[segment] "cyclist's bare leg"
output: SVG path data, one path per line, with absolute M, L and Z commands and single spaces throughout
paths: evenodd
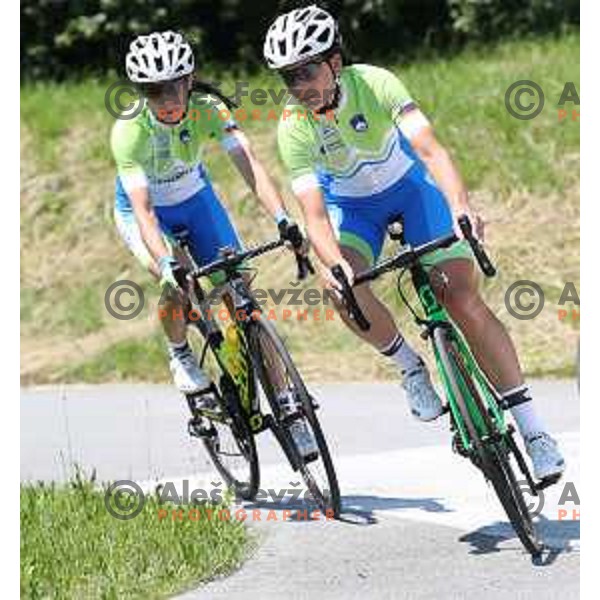
M 523 378 L 515 347 L 505 327 L 485 303 L 478 292 L 475 265 L 468 259 L 451 259 L 440 264 L 430 272 L 430 279 L 439 301 L 444 305 L 453 320 L 463 333 L 477 361 L 494 387 L 500 392 L 523 385 Z
M 436 274 L 434 269 L 430 278 L 440 302 L 444 304 L 451 317 L 464 334 L 476 359 L 492 384 L 505 398 L 518 396 L 522 399 L 530 400 L 531 396 L 523 382 L 523 377 L 518 358 L 512 341 L 506 329 L 484 302 L 478 292 L 474 264 L 467 259 L 451 259 L 439 265 L 439 269 L 446 277 Z M 526 401 L 513 405 L 511 412 L 523 437 L 527 451 L 533 463 L 535 477 L 539 479 L 550 478 L 555 482 L 565 468 L 565 463 L 555 440 L 549 435 L 543 422 L 536 410 L 533 402 Z
M 186 340 L 186 322 L 184 316 L 184 307 L 182 299 L 173 293 L 168 295 L 164 294 L 161 296 L 162 300 L 157 308 L 158 316 L 168 341 L 172 344 L 178 345 L 183 344 Z M 149 273 L 160 283 L 160 276 L 158 267 L 154 260 L 149 267 Z
M 343 321 L 354 333 L 366 341 L 378 350 L 388 347 L 398 335 L 398 329 L 390 312 L 376 297 L 368 284 L 364 284 L 354 288 L 355 296 L 371 326 L 368 331 L 363 331 L 357 327 L 354 321 L 350 319 L 347 312 L 340 304 L 334 295 L 334 302 Z M 348 261 L 354 273 L 366 270 L 369 266 L 368 261 L 358 252 L 349 246 L 341 246 L 342 255 Z
M 405 390 L 411 410 L 416 417 L 424 421 L 428 421 L 440 415 L 442 411 L 442 402 L 431 382 L 427 369 L 423 367 L 424 362 L 400 333 L 389 310 L 375 296 L 369 285 L 363 284 L 353 289 L 356 299 L 371 326 L 368 331 L 361 331 L 348 317 L 346 310 L 337 303 L 340 316 L 355 333 L 374 347 L 379 352 L 392 360 L 400 369 L 402 376 L 402 385 Z M 367 260 L 354 249 L 342 245 L 342 254 L 355 273 L 365 270 L 368 266 Z

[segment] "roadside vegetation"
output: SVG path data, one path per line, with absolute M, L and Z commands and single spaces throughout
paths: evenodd
M 89 481 L 77 479 L 67 485 L 49 484 L 22 484 L 20 494 L 21 549 L 21 598 L 33 600 L 43 598 L 165 598 L 196 584 L 226 573 L 237 567 L 246 556 L 249 548 L 249 533 L 240 520 L 218 518 L 218 513 L 225 505 L 199 505 L 189 519 L 187 507 L 162 504 L 155 498 L 149 497 L 138 515 L 129 520 L 120 520 L 110 514 L 105 505 L 105 493 Z M 183 509 L 184 519 L 172 518 L 173 509 Z
M 531 375 L 573 375 L 580 321 L 572 316 L 559 320 L 559 309 L 580 309 L 573 304 L 557 305 L 565 282 L 573 282 L 579 290 L 579 123 L 570 119 L 571 110 L 580 108 L 568 102 L 569 117 L 559 121 L 557 104 L 566 81 L 573 81 L 579 90 L 579 37 L 575 34 L 529 41 L 508 42 L 484 49 L 391 68 L 399 75 L 433 121 L 441 140 L 450 148 L 471 190 L 473 202 L 488 221 L 488 248 L 499 268 L 498 278 L 484 282 L 484 295 L 513 333 L 526 371 Z M 104 93 L 110 81 L 89 79 L 75 84 L 27 84 L 21 88 L 21 374 L 23 383 L 71 381 L 167 381 L 168 375 L 158 323 L 148 307 L 133 321 L 117 321 L 106 312 L 103 299 L 106 288 L 117 279 L 135 279 L 146 291 L 147 305 L 156 306 L 158 292 L 118 239 L 112 220 L 114 170 L 107 144 L 112 119 L 104 107 Z M 384 379 L 395 375 L 391 367 L 353 337 L 337 318 L 332 322 L 281 320 L 283 307 L 277 309 L 278 325 L 308 381 Z M 239 232 L 247 243 L 257 243 L 276 235 L 276 229 L 220 152 L 206 152 L 206 161 L 216 187 L 232 213 Z M 534 321 L 520 321 L 508 315 L 503 296 L 511 282 L 524 279 L 539 282 L 546 295 L 546 307 Z M 515 120 L 505 109 L 504 94 L 511 82 L 523 79 L 535 80 L 545 90 L 546 104 L 542 114 L 530 121 Z M 274 122 L 263 119 L 244 123 L 259 153 L 280 185 L 296 215 L 285 174 L 277 156 Z M 288 254 L 255 262 L 259 272 L 254 286 L 264 288 L 287 288 L 294 275 L 294 261 Z M 401 310 L 391 278 L 376 284 L 383 299 L 393 307 L 408 337 L 420 344 L 406 310 Z M 266 74 L 250 79 L 250 89 L 261 87 L 280 89 L 281 82 Z M 234 75 L 212 73 L 210 78 L 222 81 L 225 92 L 233 90 Z M 283 107 L 269 104 L 259 107 L 263 114 Z M 246 98 L 245 109 L 253 109 Z M 315 279 L 305 286 L 319 285 Z

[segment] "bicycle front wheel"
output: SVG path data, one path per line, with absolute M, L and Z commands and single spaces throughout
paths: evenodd
M 444 369 L 445 379 L 455 403 L 458 416 L 462 421 L 472 445 L 469 454 L 473 462 L 483 473 L 492 486 L 519 539 L 527 551 L 534 556 L 539 556 L 543 547 L 537 536 L 531 514 L 523 496 L 523 491 L 516 479 L 509 451 L 510 444 L 506 443 L 504 436 L 509 434 L 501 434 L 489 414 L 484 401 L 466 366 L 463 358 L 450 332 L 443 328 L 437 328 L 434 333 L 435 349 Z M 477 424 L 472 411 L 476 411 Z
M 340 511 L 340 493 L 336 474 L 327 444 L 315 411 L 313 400 L 307 390 L 302 379 L 283 342 L 271 324 L 263 320 L 256 320 L 249 325 L 247 335 L 250 352 L 262 390 L 271 408 L 275 422 L 275 433 L 293 468 L 300 472 L 312 497 L 325 514 L 338 518 Z M 318 450 L 317 456 L 303 457 L 289 431 L 290 423 L 295 419 L 303 419 L 315 439 Z M 282 396 L 292 397 L 295 407 L 295 414 L 283 414 L 280 403 Z
M 189 324 L 188 329 L 188 340 L 199 360 L 199 365 L 209 376 L 213 384 L 214 403 L 207 408 L 203 397 L 197 398 L 191 395 L 187 399 L 192 415 L 190 423 L 190 434 L 201 439 L 209 455 L 217 470 L 224 479 L 227 486 L 234 489 L 236 496 L 248 500 L 254 499 L 258 490 L 260 478 L 259 463 L 254 436 L 247 422 L 247 417 L 241 406 L 238 390 L 230 375 L 224 369 L 210 346 L 206 347 L 206 341 L 196 324 Z

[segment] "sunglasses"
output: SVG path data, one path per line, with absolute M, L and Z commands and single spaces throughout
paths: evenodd
M 322 62 L 310 62 L 298 67 L 287 70 L 280 71 L 282 78 L 288 87 L 293 87 L 296 85 L 312 81 L 316 78 L 319 72 Z
M 182 84 L 186 81 L 187 77 L 182 77 L 177 79 L 163 82 L 149 83 L 143 85 L 142 90 L 145 96 L 151 99 L 160 99 L 164 98 L 167 99 L 170 97 L 177 98 L 181 92 Z

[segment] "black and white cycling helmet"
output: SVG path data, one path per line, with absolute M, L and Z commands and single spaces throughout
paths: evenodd
M 293 66 L 306 60 L 324 53 L 340 45 L 340 38 L 336 21 L 331 14 L 315 5 L 294 10 L 278 17 L 268 30 L 263 48 L 263 52 L 268 65 L 271 69 L 280 69 Z
M 165 31 L 138 36 L 130 45 L 129 51 L 126 57 L 126 71 L 130 80 L 137 83 L 153 83 L 173 80 L 193 72 L 194 68 L 194 57 L 191 47 L 181 34 L 170 31 Z

